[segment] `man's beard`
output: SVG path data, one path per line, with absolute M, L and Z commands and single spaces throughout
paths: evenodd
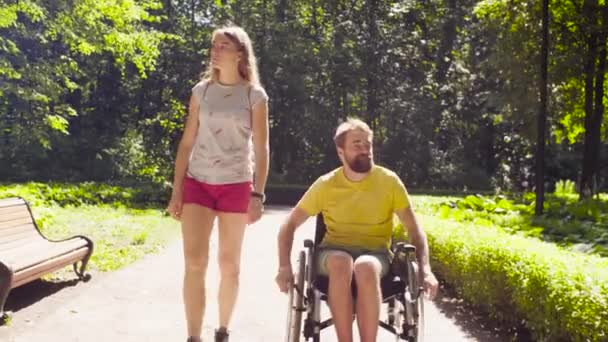
M 358 173 L 365 173 L 371 171 L 372 161 L 370 156 L 363 155 L 359 155 L 351 159 L 347 159 L 347 163 L 351 170 Z

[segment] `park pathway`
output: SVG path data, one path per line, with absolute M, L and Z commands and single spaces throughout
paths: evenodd
M 149 256 L 117 272 L 96 274 L 88 283 L 72 283 L 26 306 L 16 309 L 10 324 L 0 328 L 0 341 L 31 342 L 39 341 L 152 342 L 185 342 L 185 327 L 181 298 L 181 286 L 183 262 L 181 244 L 179 240 L 172 243 L 159 254 Z M 288 208 L 274 207 L 267 211 L 262 220 L 248 229 L 243 254 L 241 282 L 241 293 L 232 326 L 231 342 L 283 342 L 284 337 L 287 297 L 278 291 L 273 280 L 277 269 L 276 246 L 276 233 L 287 212 Z M 450 309 L 449 301 L 445 299 L 426 303 L 426 342 L 451 341 L 505 341 L 486 330 L 472 318 Z M 217 321 L 216 289 L 218 280 L 218 271 L 215 257 L 217 250 L 217 236 L 213 233 L 211 251 L 211 260 L 208 272 L 208 304 L 203 336 L 205 341 L 212 341 L 212 333 Z M 297 232 L 293 255 L 302 248 L 304 239 L 312 237 L 315 221 L 311 219 Z M 329 342 L 336 341 L 333 329 L 325 329 L 321 340 Z M 382 333 L 377 341 L 395 341 L 389 334 Z

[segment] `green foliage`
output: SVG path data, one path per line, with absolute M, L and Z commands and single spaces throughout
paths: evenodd
M 0 130 L 0 163 L 10 166 L 0 169 L 0 179 L 30 180 L 34 178 L 47 180 L 52 172 L 63 175 L 62 179 L 100 179 L 90 169 L 112 175 L 102 167 L 109 168 L 101 150 L 113 145 L 114 141 L 121 138 L 127 116 L 134 111 L 134 107 L 126 102 L 121 94 L 138 82 L 156 67 L 162 41 L 172 36 L 156 30 L 151 26 L 159 19 L 151 13 L 160 7 L 159 1 L 138 1 L 92 0 L 36 2 L 26 0 L 10 4 L 1 4 L 0 39 Z M 96 147 L 85 142 L 90 137 L 96 137 Z M 65 176 L 68 172 L 75 172 L 78 176 Z M 41 168 L 37 163 L 45 163 Z
M 21 197 L 34 206 L 46 206 L 53 205 L 62 206 L 107 205 L 114 207 L 138 207 L 163 206 L 167 204 L 171 189 L 159 184 L 142 184 L 127 186 L 110 185 L 101 183 L 87 182 L 78 184 L 58 183 L 43 183 L 31 182 L 23 184 L 0 185 L 0 198 L 15 197 Z
M 537 111 L 537 66 L 540 23 L 540 3 L 523 0 L 509 1 L 359 1 L 208 1 L 182 2 L 151 0 L 90 0 L 41 2 L 26 0 L 0 4 L 0 165 L 0 180 L 17 182 L 57 180 L 62 181 L 158 181 L 171 179 L 176 149 L 183 129 L 191 89 L 208 63 L 211 31 L 230 21 L 244 27 L 253 41 L 263 84 L 270 97 L 271 175 L 280 182 L 306 184 L 339 164 L 331 137 L 337 124 L 347 116 L 358 116 L 369 122 L 375 132 L 375 156 L 378 162 L 397 171 L 409 187 L 458 190 L 529 190 L 533 188 L 536 127 L 532 119 Z M 550 99 L 552 118 L 548 134 L 552 138 L 547 148 L 547 183 L 579 177 L 581 141 L 584 134 L 584 84 L 581 61 L 585 53 L 585 34 L 599 28 L 588 23 L 577 2 L 564 1 L 551 5 Z M 604 161 L 599 161 L 598 187 L 606 187 Z M 607 145 L 602 143 L 601 157 L 607 155 Z
M 569 252 L 553 245 L 533 239 L 511 235 L 497 228 L 460 223 L 422 216 L 429 242 L 434 270 L 457 290 L 466 300 L 482 308 L 493 317 L 510 326 L 516 326 L 522 323 L 530 330 L 537 341 L 605 341 L 608 337 L 608 259 Z
M 569 180 L 561 180 L 557 182 L 556 181 L 554 195 L 559 196 L 577 195 L 576 189 L 576 185 L 573 181 Z
M 534 217 L 535 193 L 527 193 L 520 197 L 510 199 L 504 196 L 491 197 L 478 195 L 459 198 L 433 205 L 432 209 L 423 211 L 428 214 L 436 213 L 441 219 L 450 219 L 460 222 L 471 222 L 477 225 L 493 227 L 497 226 L 507 232 L 537 237 L 546 240 L 555 242 L 581 252 L 592 253 L 608 256 L 608 214 L 608 201 L 601 199 L 588 199 L 584 201 L 579 201 L 578 196 L 573 194 L 572 186 L 564 182 L 565 191 L 553 196 L 547 195 L 544 209 L 545 213 L 542 217 Z

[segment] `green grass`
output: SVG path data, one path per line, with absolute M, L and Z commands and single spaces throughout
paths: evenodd
M 75 235 L 85 235 L 94 241 L 94 251 L 89 264 L 90 270 L 103 271 L 112 271 L 130 264 L 147 254 L 158 252 L 170 242 L 179 236 L 180 232 L 179 223 L 167 216 L 160 209 L 141 209 L 115 208 L 108 206 L 90 206 L 86 205 L 77 207 L 63 207 L 55 206 L 33 207 L 33 211 L 37 222 L 44 235 L 50 239 L 61 239 Z
M 89 264 L 89 269 L 97 271 L 112 271 L 128 265 L 147 254 L 157 252 L 178 236 L 180 232 L 179 224 L 164 213 L 163 209 L 168 200 L 167 186 L 160 184 L 133 184 L 122 186 L 112 184 L 91 182 L 77 183 L 62 183 L 52 182 L 46 183 L 31 182 L 19 184 L 0 184 L 0 198 L 14 197 L 18 196 L 23 198 L 30 204 L 37 223 L 44 235 L 49 239 L 60 240 L 76 235 L 84 235 L 94 241 L 94 251 Z M 67 269 L 53 274 L 53 277 L 67 275 Z
M 171 189 L 165 184 L 144 183 L 138 184 L 115 184 L 94 182 L 72 183 L 48 182 L 49 183 L 29 182 L 28 183 L 6 184 L 0 183 L 0 198 L 20 196 L 33 205 L 37 206 L 44 205 L 74 206 L 87 205 L 95 205 L 104 204 L 119 207 L 146 208 L 164 206 L 168 201 Z
M 608 256 L 608 198 L 603 194 L 594 199 L 579 201 L 575 194 L 559 192 L 555 194 L 547 194 L 545 205 L 544 214 L 538 217 L 534 215 L 534 194 L 521 194 L 509 196 L 489 196 L 471 195 L 458 197 L 413 195 L 412 199 L 415 205 L 416 211 L 422 214 L 435 216 L 442 219 L 472 224 L 478 226 L 497 227 L 508 233 L 536 238 L 542 240 L 551 242 L 578 252 Z

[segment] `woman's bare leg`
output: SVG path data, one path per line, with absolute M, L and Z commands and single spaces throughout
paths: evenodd
M 183 295 L 186 314 L 188 335 L 194 337 L 200 337 L 205 308 L 205 277 L 208 263 L 209 249 L 209 240 L 216 214 L 213 210 L 199 205 L 187 203 L 183 205 L 181 220 L 182 224 L 183 244 L 185 264 L 185 270 L 183 290 Z
M 234 213 L 218 212 L 219 242 L 218 260 L 221 276 L 218 300 L 219 312 L 219 326 L 227 328 L 230 322 L 238 294 L 239 286 L 240 262 L 242 244 L 245 230 L 247 225 L 248 217 L 246 213 Z

